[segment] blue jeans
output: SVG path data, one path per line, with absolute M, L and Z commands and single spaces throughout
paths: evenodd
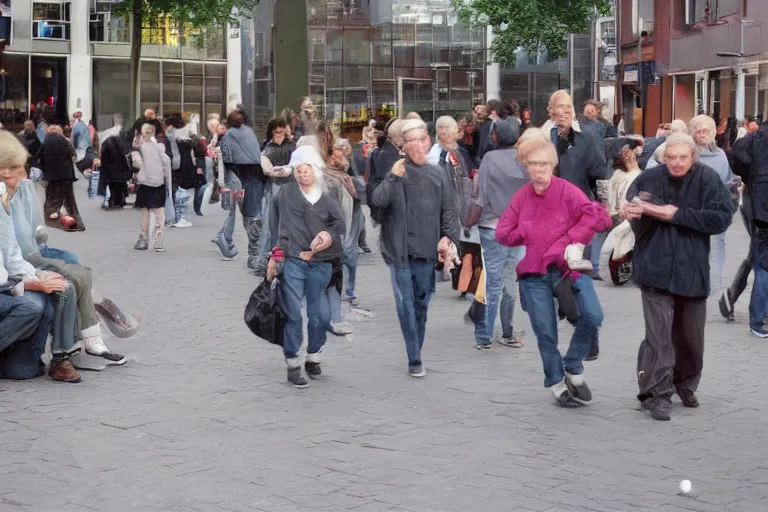
M 67 263 L 81 265 L 79 258 L 74 254 L 72 252 L 60 249 L 48 247 L 49 246 L 41 246 L 40 248 L 41 256 L 45 258 L 57 259 L 65 261 Z
M 54 314 L 52 305 L 46 295 L 40 292 L 27 292 L 21 297 L 15 297 L 5 294 L 0 294 L 0 377 L 12 379 L 30 379 L 41 375 L 42 365 L 40 359 L 45 349 L 46 340 L 51 328 Z
M 231 247 L 233 244 L 233 236 L 236 220 L 236 214 L 238 207 L 242 208 L 242 204 L 238 201 L 231 201 L 228 215 L 219 233 L 223 233 L 226 241 Z M 241 190 L 242 185 L 238 177 L 229 169 L 225 168 L 224 172 L 225 174 L 224 178 L 225 186 L 233 191 Z
M 753 265 L 754 280 L 749 307 L 750 324 L 750 328 L 760 328 L 764 327 L 764 320 L 768 312 L 768 271 L 755 261 Z
M 346 296 L 349 298 L 355 298 L 356 275 L 358 260 L 358 239 L 365 225 L 365 221 L 362 210 L 359 206 L 353 213 L 352 218 L 349 236 L 344 241 L 343 256 L 344 264 L 346 268 Z
M 475 327 L 476 344 L 490 344 L 493 336 L 494 326 L 501 301 L 501 320 L 504 337 L 512 337 L 512 323 L 517 292 L 516 279 L 516 266 L 525 254 L 525 247 L 507 247 L 495 241 L 495 229 L 479 228 L 485 270 L 486 288 L 486 313 L 484 322 L 478 322 Z
M 51 348 L 51 353 L 55 356 L 70 353 L 77 342 L 82 339 L 80 322 L 78 317 L 77 292 L 72 282 L 67 282 L 67 288 L 62 292 L 58 292 L 48 295 L 38 293 L 30 295 L 30 299 L 36 303 L 40 309 L 45 308 L 47 302 L 52 303 L 54 315 L 51 330 L 52 337 Z M 89 289 L 86 293 L 90 293 Z
M 261 210 L 262 214 L 262 229 L 258 252 L 263 261 L 266 262 L 267 255 L 271 252 L 270 242 L 271 238 L 270 225 L 270 218 L 273 201 L 281 186 L 271 181 L 264 186 Z
M 421 351 L 424 343 L 427 312 L 431 298 L 435 291 L 435 260 L 417 261 L 412 261 L 403 266 L 390 265 L 391 279 L 398 317 L 405 343 L 409 366 L 414 368 L 421 365 Z
M 603 320 L 603 312 L 590 277 L 582 275 L 572 283 L 579 311 L 579 317 L 565 358 L 562 357 L 558 347 L 558 319 L 553 290 L 562 277 L 560 271 L 551 271 L 546 275 L 526 277 L 520 280 L 521 306 L 528 313 L 532 327 L 536 336 L 545 374 L 544 386 L 549 387 L 564 380 L 564 372 L 576 375 L 583 373 L 583 360 L 587 355 L 593 342 L 597 337 L 599 327 Z
M 591 250 L 590 254 L 590 258 L 594 271 L 597 272 L 599 268 L 600 258 L 600 254 L 605 241 L 607 237 L 611 230 L 610 229 L 603 232 L 595 233 L 594 237 L 590 245 Z
M 711 247 L 710 254 L 710 294 L 718 294 L 724 288 L 723 279 L 723 274 L 726 257 L 726 232 L 716 235 L 711 235 L 710 240 Z
M 330 321 L 326 295 L 326 288 L 330 280 L 332 271 L 332 264 L 327 262 L 306 262 L 297 258 L 288 257 L 285 262 L 283 270 L 283 280 L 279 288 L 279 300 L 288 318 L 285 328 L 283 350 L 286 358 L 292 358 L 297 356 L 300 350 L 303 339 L 302 304 L 305 298 L 307 303 L 308 331 L 308 346 L 307 353 L 312 354 L 320 352 L 326 341 L 326 329 Z

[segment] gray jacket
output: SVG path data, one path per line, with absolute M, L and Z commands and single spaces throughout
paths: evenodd
M 312 261 L 330 261 L 341 256 L 342 252 L 341 236 L 345 233 L 345 224 L 340 207 L 336 200 L 326 193 L 313 205 L 303 195 L 297 182 L 291 182 L 281 187 L 273 202 L 269 218 L 271 245 L 279 247 L 284 251 L 286 257 L 298 258 L 301 252 L 311 250 L 310 245 L 314 238 L 322 231 L 326 231 L 331 234 L 333 241 L 332 246 L 314 256 Z
M 402 178 L 391 173 L 376 187 L 372 196 L 373 206 L 386 211 L 386 217 L 382 220 L 381 237 L 382 255 L 386 263 L 401 266 L 407 265 L 409 259 L 437 260 L 437 244 L 442 237 L 447 236 L 458 245 L 460 231 L 457 198 L 453 185 L 444 171 L 438 167 L 428 164 L 419 167 L 408 160 L 406 167 L 406 175 Z

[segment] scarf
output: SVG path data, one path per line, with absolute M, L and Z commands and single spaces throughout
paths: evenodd
M 327 165 L 324 169 L 323 172 L 327 180 L 332 183 L 340 183 L 353 198 L 357 198 L 357 195 L 353 178 L 347 173 L 346 169 L 349 165 L 345 159 L 340 163 Z

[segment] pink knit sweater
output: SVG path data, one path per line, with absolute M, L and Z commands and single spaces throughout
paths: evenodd
M 497 242 L 507 246 L 526 246 L 526 254 L 517 266 L 518 277 L 527 274 L 546 274 L 548 265 L 553 264 L 563 270 L 566 265 L 564 255 L 566 247 L 573 243 L 589 244 L 595 233 L 608 229 L 612 223 L 607 211 L 601 204 L 591 202 L 580 189 L 566 180 L 553 176 L 550 187 L 541 195 L 535 193 L 532 183 L 525 184 L 513 197 L 509 205 L 499 220 L 495 234 Z

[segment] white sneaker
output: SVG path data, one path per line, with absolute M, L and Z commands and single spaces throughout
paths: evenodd
M 564 407 L 568 407 L 575 403 L 572 396 L 570 391 L 566 383 L 565 378 L 564 380 L 557 383 L 550 387 L 551 392 L 559 404 Z
M 180 228 L 187 228 L 192 227 L 193 224 L 188 220 L 186 218 L 182 218 L 182 219 L 174 224 L 173 227 Z
M 565 383 L 573 397 L 579 400 L 587 402 L 592 399 L 592 394 L 582 374 L 574 375 L 566 372 Z
M 83 341 L 86 354 L 102 358 L 107 361 L 106 364 L 112 366 L 119 366 L 125 364 L 127 360 L 125 356 L 120 354 L 114 353 L 108 348 L 101 337 L 102 336 L 86 337 Z
M 354 329 L 351 323 L 343 321 L 337 323 L 331 322 L 331 333 L 337 336 L 342 336 L 354 333 Z

